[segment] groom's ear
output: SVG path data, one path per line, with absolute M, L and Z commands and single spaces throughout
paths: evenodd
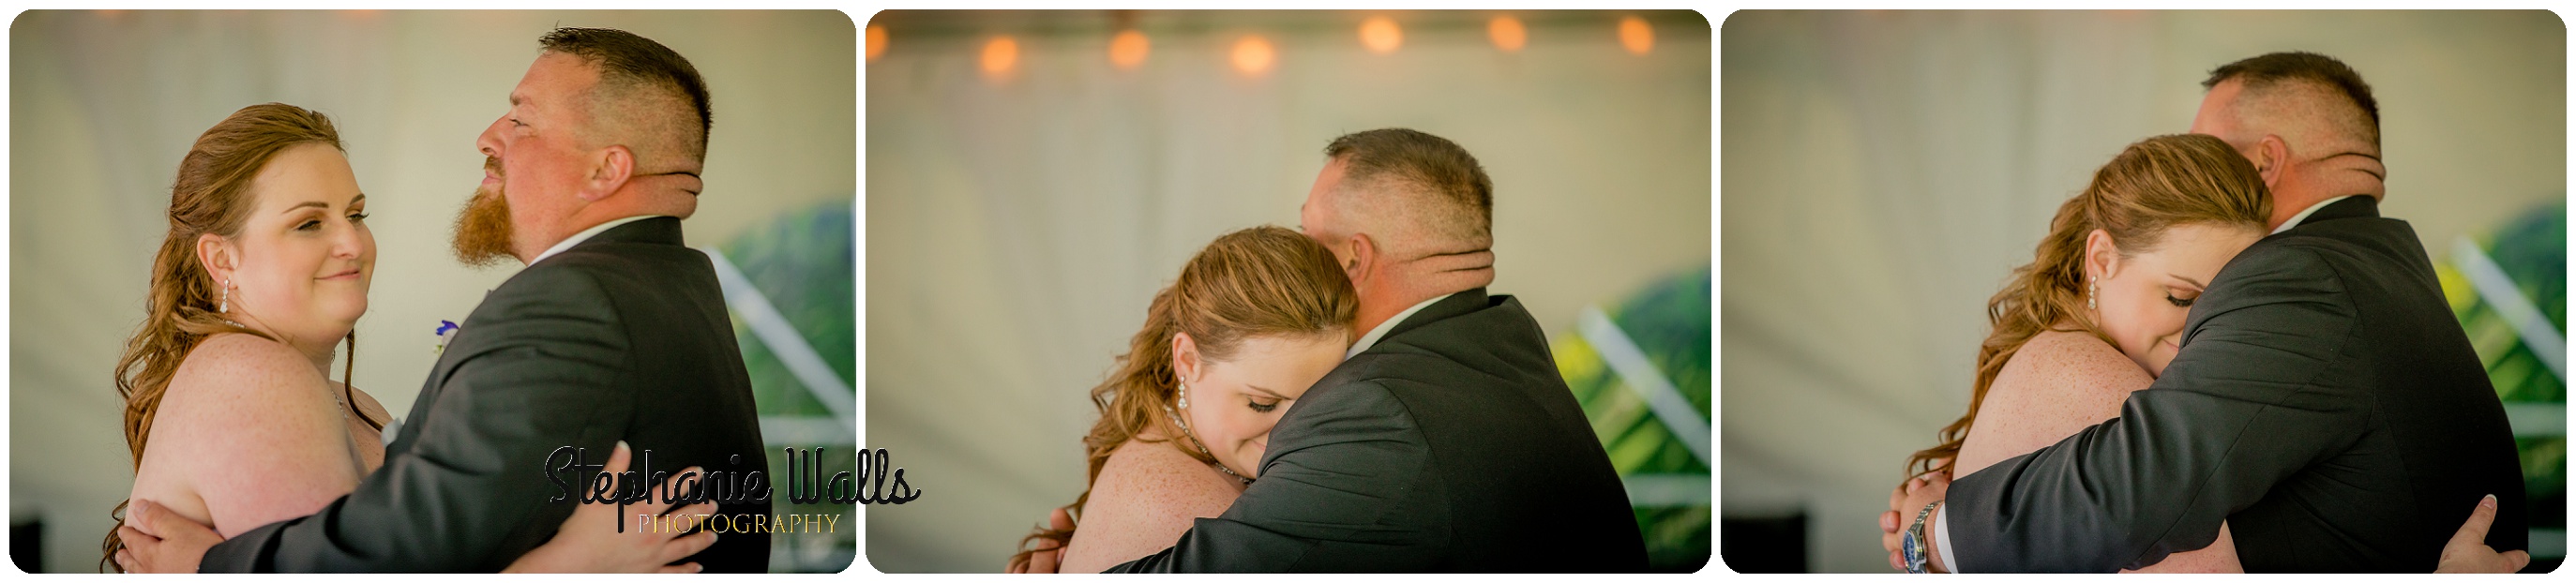
M 1352 234 L 1348 242 L 1350 253 L 1342 261 L 1346 276 L 1355 284 L 1363 283 L 1381 258 L 1381 251 L 1370 236 L 1363 234 Z
M 609 145 L 594 155 L 592 167 L 577 195 L 584 201 L 597 202 L 617 192 L 632 176 L 634 165 L 634 157 L 630 149 L 622 145 Z
M 2253 162 L 2267 188 L 2278 187 L 2278 181 L 2289 158 L 2288 148 L 2285 141 L 2275 134 L 2266 134 L 2256 145 Z

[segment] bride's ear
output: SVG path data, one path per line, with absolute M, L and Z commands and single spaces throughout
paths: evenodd
M 1201 363 L 1200 354 L 1193 339 L 1187 333 L 1177 333 L 1173 336 L 1171 361 L 1176 378 L 1185 381 L 1196 376 Z
M 2113 276 L 2119 267 L 2119 252 L 2112 237 L 2104 229 L 2094 229 L 2087 234 L 2083 259 L 2083 269 L 2088 281 L 2079 283 L 2089 284 L 2095 278 L 2107 279 Z
M 202 267 L 219 282 L 229 282 L 236 267 L 236 253 L 228 241 L 217 235 L 209 233 L 200 235 L 196 242 L 195 254 Z

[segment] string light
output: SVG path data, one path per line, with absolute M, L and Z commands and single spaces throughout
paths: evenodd
M 1622 18 L 1618 30 L 1621 43 L 1629 52 L 1639 55 L 1649 54 L 1654 43 L 1652 27 L 1643 19 L 1633 15 Z
M 1133 70 L 1143 63 L 1149 52 L 1150 44 L 1146 36 L 1138 30 L 1130 29 L 1119 32 L 1112 37 L 1109 47 L 1109 56 L 1113 65 L 1122 70 Z
M 1523 23 L 1513 16 L 1497 16 L 1490 21 L 1488 28 L 1489 37 L 1496 46 L 1505 52 L 1516 52 L 1525 46 L 1527 39 L 1527 33 Z
M 1007 35 L 987 41 L 980 58 L 982 70 L 989 76 L 998 79 L 1010 73 L 1016 64 L 1018 49 L 1016 41 Z
M 1364 20 L 1359 29 L 1360 40 L 1365 48 L 1377 54 L 1389 54 L 1400 48 L 1403 40 L 1401 28 L 1391 19 L 1383 16 L 1375 16 Z
M 888 33 L 884 26 L 871 25 L 866 28 L 865 38 L 866 46 L 865 58 L 870 61 L 876 60 L 886 51 L 888 40 Z
M 1233 48 L 1231 58 L 1232 63 L 1237 70 L 1248 75 L 1257 75 L 1266 71 L 1272 66 L 1275 55 L 1271 43 L 1260 36 L 1246 36 L 1237 42 Z

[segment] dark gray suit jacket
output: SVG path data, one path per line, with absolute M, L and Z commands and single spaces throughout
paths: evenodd
M 2360 195 L 2321 208 L 2292 230 L 2265 238 L 2230 261 L 2190 311 L 2181 351 L 2150 389 L 2131 393 L 2118 417 L 2033 453 L 2002 462 L 1955 481 L 1946 496 L 1952 553 L 1965 571 L 2104 572 L 2153 564 L 2171 553 L 2205 548 L 2227 520 L 2242 563 L 2249 572 L 2430 572 L 2442 547 L 2485 494 L 2499 496 L 2499 512 L 2486 543 L 2500 551 L 2527 549 L 2527 513 L 2518 457 L 2500 402 L 2445 298 L 2421 244 L 2403 221 L 2378 217 L 2375 198 Z
M 1620 481 L 1583 412 L 1558 373 L 1540 327 L 1513 297 L 1487 295 L 1482 288 L 1453 294 L 1400 322 L 1374 346 L 1340 365 L 1300 398 L 1274 428 L 1258 479 L 1219 518 L 1199 520 L 1171 549 L 1113 568 L 1113 572 L 1635 572 L 1645 570 L 1645 547 Z
M 541 467 L 558 446 L 586 447 L 590 464 L 603 464 L 619 439 L 635 448 L 634 469 L 674 473 L 694 464 L 713 472 L 768 472 L 751 389 L 710 260 L 683 245 L 679 219 L 661 216 L 615 227 L 526 268 L 486 295 L 446 346 L 386 455 L 382 467 L 316 514 L 262 526 L 210 548 L 201 563 L 201 572 L 495 572 L 550 538 L 575 508 L 574 501 L 545 502 L 561 493 Z M 770 544 L 768 535 L 728 533 L 693 558 L 710 572 L 766 572 Z M 722 514 L 770 514 L 769 501 L 719 505 Z

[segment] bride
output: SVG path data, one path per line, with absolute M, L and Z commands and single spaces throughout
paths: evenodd
M 2096 173 L 2090 187 L 2061 205 L 2031 264 L 2021 266 L 1987 305 L 1993 329 L 1980 348 L 1967 414 L 1943 429 L 1940 444 L 1911 455 L 1908 470 L 1917 476 L 1946 472 L 1958 477 L 2048 446 L 2120 414 L 2129 392 L 2147 389 L 2175 357 L 2191 304 L 2231 258 L 2265 236 L 2273 199 L 2252 163 L 2222 140 L 2205 134 L 2162 135 L 2132 144 Z M 2142 572 L 2244 572 L 2230 531 L 2223 522 L 2213 543 L 2203 549 L 2172 554 Z M 2452 570 L 2454 557 L 2497 555 L 2468 536 L 2475 549 L 2445 548 L 2444 570 Z M 2485 531 L 2474 515 L 2469 524 Z M 1885 515 L 1881 530 L 1892 530 Z
M 127 343 L 116 369 L 116 385 L 124 401 L 124 428 L 137 474 L 128 500 L 153 500 L 228 537 L 280 520 L 309 515 L 353 489 L 382 463 L 390 414 L 366 392 L 328 378 L 336 347 L 345 342 L 354 360 L 354 323 L 366 310 L 376 251 L 361 193 L 331 121 L 320 113 L 272 102 L 243 108 L 204 132 L 181 161 L 167 214 L 170 228 L 153 261 L 145 322 Z M 617 511 L 614 505 L 583 504 L 548 543 L 520 558 L 511 570 L 694 572 L 696 564 L 665 567 L 663 556 L 686 556 L 712 542 L 712 535 L 614 536 Z M 102 561 L 130 570 L 115 529 L 104 540 Z M 621 442 L 606 471 L 622 471 L 628 455 Z M 670 505 L 650 501 L 636 512 L 661 512 Z M 713 513 L 707 502 L 674 513 Z M 126 503 L 118 504 L 118 529 L 125 529 Z
M 1176 282 L 1155 294 L 1144 324 L 1110 378 L 1090 391 L 1101 416 L 1084 440 L 1091 478 L 1086 491 L 1060 513 L 1079 519 L 1078 527 L 1061 520 L 1022 539 L 1046 543 L 1011 557 L 1012 571 L 1027 571 L 1035 554 L 1062 551 L 1061 561 L 1038 558 L 1038 565 L 1061 565 L 1061 572 L 1095 573 L 1152 554 L 1174 544 L 1196 519 L 1219 517 L 1257 476 L 1270 430 L 1307 388 L 1339 365 L 1351 341 L 1358 303 L 1354 289 L 1328 249 L 1296 231 L 1267 225 L 1219 236 L 1185 264 Z

